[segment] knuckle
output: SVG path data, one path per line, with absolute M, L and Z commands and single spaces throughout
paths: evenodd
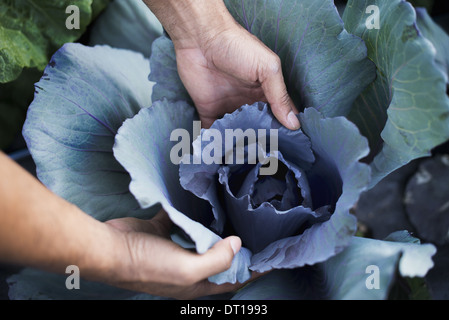
M 280 60 L 279 56 L 274 53 L 273 53 L 270 57 L 268 61 L 268 69 L 272 74 L 276 74 L 280 72 L 282 68 L 281 60 Z

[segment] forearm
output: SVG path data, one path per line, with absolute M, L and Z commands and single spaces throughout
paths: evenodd
M 90 278 L 96 278 L 98 274 L 108 269 L 108 263 L 112 263 L 114 252 L 107 248 L 111 248 L 110 235 L 104 224 L 92 218 L 73 205 L 53 194 L 29 174 L 0 151 L 0 216 L 0 261 L 35 267 L 58 273 L 63 273 L 68 265 L 78 265 L 81 275 Z
M 201 46 L 209 37 L 213 37 L 215 32 L 219 32 L 237 24 L 227 9 L 222 0 L 143 0 L 154 14 L 155 14 L 175 44 L 175 46 L 181 46 L 184 48 L 191 46 Z

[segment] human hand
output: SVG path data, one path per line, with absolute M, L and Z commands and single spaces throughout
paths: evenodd
M 300 125 L 295 113 L 298 113 L 286 89 L 279 57 L 267 47 L 258 39 L 236 23 L 231 23 L 222 30 L 216 30 L 200 41 L 199 45 L 195 44 L 185 47 L 175 45 L 179 75 L 194 102 L 202 122 L 202 126 L 208 128 L 219 117 L 226 113 L 230 113 L 245 104 L 251 104 L 258 101 L 268 102 L 274 115 L 283 125 L 292 130 L 298 129 Z
M 233 235 L 217 243 L 204 254 L 197 254 L 182 248 L 170 240 L 169 232 L 172 224 L 166 213 L 162 209 L 155 217 L 149 220 L 144 220 L 133 218 L 123 218 L 111 220 L 105 223 L 115 233 L 115 237 L 120 240 L 117 250 L 123 251 L 120 256 L 126 267 L 120 270 L 120 275 L 115 276 L 112 285 L 136 291 L 149 293 L 155 295 L 180 299 L 192 299 L 197 297 L 217 294 L 234 291 L 244 286 L 246 283 L 227 284 L 219 285 L 209 282 L 208 277 L 226 270 L 230 267 L 233 257 L 241 249 L 241 240 Z M 254 273 L 251 281 L 260 275 Z
M 246 104 L 251 104 L 258 101 L 268 102 L 275 117 L 286 127 L 293 130 L 298 129 L 300 125 L 295 113 L 298 113 L 287 91 L 282 72 L 280 58 L 259 40 L 236 22 L 221 0 L 186 0 L 182 1 L 174 0 L 144 0 L 161 22 L 173 41 L 175 48 L 178 70 L 181 79 L 192 99 L 199 114 L 202 126 L 208 128 L 217 118 L 229 113 Z

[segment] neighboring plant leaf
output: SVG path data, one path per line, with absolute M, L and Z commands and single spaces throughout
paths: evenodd
M 421 278 L 398 277 L 398 278 L 390 290 L 388 298 L 390 300 L 429 300 L 433 297 L 431 297 L 427 283 L 425 279 Z
M 429 289 L 428 285 L 425 279 L 417 277 L 413 278 L 406 277 L 404 279 L 407 284 L 409 289 L 407 293 L 410 300 L 429 300 L 432 298 Z
M 251 283 L 237 293 L 233 299 L 319 299 L 344 300 L 374 300 L 387 299 L 397 274 L 403 277 L 423 277 L 433 265 L 432 258 L 436 251 L 435 247 L 430 244 L 421 245 L 417 239 L 410 236 L 407 231 L 391 234 L 388 241 L 354 237 L 348 247 L 339 254 L 322 263 L 309 267 L 299 269 L 274 271 Z M 418 290 L 410 293 L 412 297 L 418 295 Z M 377 283 L 379 288 L 370 287 Z M 396 242 L 400 240 L 406 242 Z
M 152 84 L 146 78 L 150 71 L 148 61 L 140 54 L 125 50 L 111 48 L 106 46 L 88 47 L 78 44 L 66 44 L 53 56 L 41 79 L 36 85 L 35 99 L 30 106 L 24 127 L 23 134 L 37 167 L 37 176 L 50 190 L 78 206 L 87 213 L 102 221 L 129 215 L 147 218 L 150 213 L 141 211 L 138 204 L 128 189 L 130 179 L 129 175 L 114 158 L 112 150 L 117 130 L 127 118 L 131 118 L 141 109 L 151 105 L 150 97 Z
M 368 49 L 368 56 L 377 65 L 377 78 L 358 98 L 349 117 L 370 141 L 371 155 L 373 173 L 372 186 L 389 173 L 414 159 L 430 155 L 430 150 L 449 139 L 449 99 L 446 95 L 446 78 L 435 62 L 435 50 L 428 40 L 423 37 L 416 25 L 416 15 L 414 9 L 408 2 L 400 0 L 383 1 L 351 0 L 346 7 L 343 18 L 348 31 L 361 37 L 365 42 Z M 369 5 L 378 5 L 380 21 L 379 29 L 367 29 L 366 22 L 370 15 L 365 12 Z
M 78 39 L 85 31 L 92 18 L 92 0 L 79 0 L 75 3 L 70 0 L 5 0 L 0 3 L 0 83 L 8 82 L 17 78 L 24 67 L 35 67 L 41 70 L 46 66 L 50 55 L 63 44 Z M 80 29 L 66 29 L 66 19 L 70 16 L 66 12 L 66 7 L 75 4 L 80 10 Z M 97 12 L 105 1 L 101 0 L 101 4 L 96 6 Z
M 142 0 L 114 0 L 95 22 L 90 33 L 90 45 L 105 44 L 118 48 L 128 49 L 142 53 L 145 57 L 149 57 L 151 53 L 151 46 L 153 41 L 158 37 L 162 35 L 163 29 L 159 21 Z

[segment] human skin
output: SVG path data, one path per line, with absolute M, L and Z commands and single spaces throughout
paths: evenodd
M 222 0 L 144 0 L 163 25 L 174 44 L 179 75 L 191 97 L 199 114 L 202 126 L 206 128 L 210 127 L 213 121 L 225 114 L 232 112 L 244 104 L 251 104 L 258 101 L 268 102 L 275 117 L 286 127 L 293 130 L 298 129 L 300 125 L 295 113 L 298 113 L 287 91 L 282 72 L 280 58 L 259 40 L 236 22 L 225 6 Z

